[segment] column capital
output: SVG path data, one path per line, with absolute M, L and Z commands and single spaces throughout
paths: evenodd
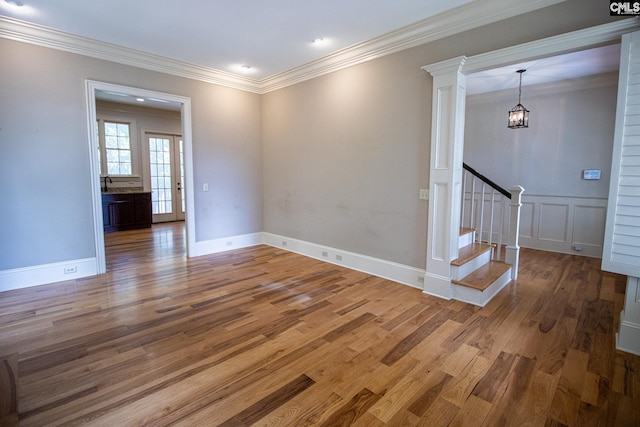
M 439 75 L 452 73 L 453 72 L 461 72 L 465 62 L 467 58 L 466 56 L 460 56 L 451 59 L 428 65 L 422 67 L 423 70 L 429 73 L 434 77 Z

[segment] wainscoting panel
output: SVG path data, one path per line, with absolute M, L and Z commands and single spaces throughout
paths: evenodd
M 529 195 L 524 192 L 523 197 L 523 205 L 521 211 L 520 237 L 519 244 L 523 247 L 595 257 L 601 257 L 604 237 L 604 230 L 607 199 L 601 198 L 569 197 Z
M 520 238 L 524 238 L 533 239 L 534 235 L 534 213 L 535 205 L 536 204 L 524 201 L 522 203 L 520 214 Z
M 604 238 L 604 227 L 593 228 L 594 224 L 605 224 L 606 216 L 606 206 L 593 206 L 575 205 L 574 210 L 573 233 L 573 241 L 575 245 L 590 246 L 596 248 L 602 249 L 602 245 Z
M 557 243 L 563 243 L 567 242 L 568 226 L 568 219 L 569 205 L 542 202 L 538 204 L 539 208 L 538 223 L 538 239 L 541 240 Z

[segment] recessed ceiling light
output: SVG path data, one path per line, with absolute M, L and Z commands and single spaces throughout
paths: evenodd
M 4 0 L 4 2 L 10 6 L 17 8 L 22 7 L 25 5 L 21 2 L 17 0 Z
M 312 43 L 314 44 L 312 45 L 318 46 L 323 45 L 326 41 L 325 39 L 320 37 L 321 38 L 315 38 Z
M 143 98 L 139 97 L 135 99 L 137 100 L 136 101 L 140 102 L 144 102 L 146 100 Z
M 247 71 L 251 70 L 252 67 L 248 65 L 241 65 L 240 68 L 241 69 L 245 71 Z

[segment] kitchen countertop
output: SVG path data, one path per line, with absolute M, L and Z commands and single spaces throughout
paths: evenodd
M 139 187 L 117 187 L 113 188 L 109 188 L 106 192 L 102 189 L 102 194 L 123 194 L 144 193 L 151 193 L 151 191 L 144 191 L 143 188 Z

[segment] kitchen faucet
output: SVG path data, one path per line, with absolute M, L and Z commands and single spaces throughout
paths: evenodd
M 107 192 L 108 190 L 107 184 L 107 180 L 111 183 L 113 183 L 112 179 L 108 176 L 108 175 L 104 177 L 104 192 Z

